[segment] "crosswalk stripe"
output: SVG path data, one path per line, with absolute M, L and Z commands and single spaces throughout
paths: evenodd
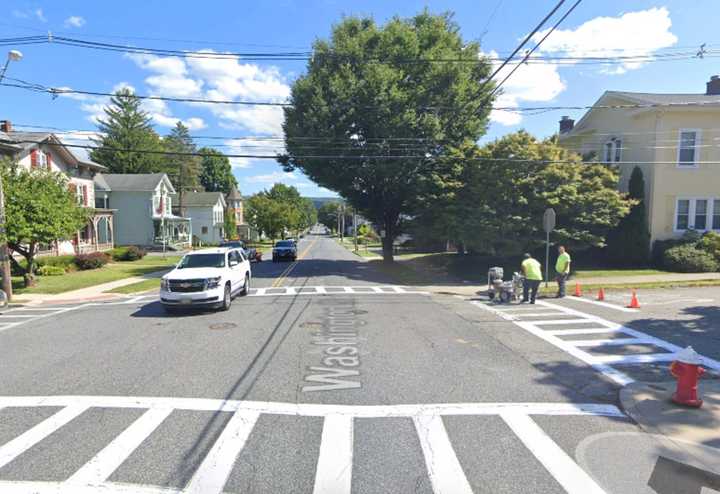
M 148 410 L 126 429 L 121 433 L 106 447 L 68 479 L 67 483 L 88 484 L 104 482 L 171 413 L 172 409 L 157 408 Z
M 437 415 L 419 416 L 413 418 L 425 460 L 428 473 L 435 494 L 472 494 L 472 490 L 458 460 L 447 433 L 441 416 Z
M 618 346 L 622 345 L 645 344 L 651 343 L 649 340 L 638 338 L 619 338 L 615 339 L 606 339 L 584 340 L 564 340 L 569 344 L 576 346 Z
M 0 469 L 21 454 L 84 412 L 89 407 L 82 405 L 70 405 L 61 410 L 38 424 L 24 433 L 0 447 Z
M 648 363 L 669 362 L 675 360 L 675 354 L 671 353 L 654 353 L 656 354 L 622 355 L 612 355 L 594 356 L 592 359 L 598 363 L 610 365 L 613 364 L 631 364 Z
M 583 470 L 575 462 L 570 456 L 566 453 L 527 415 L 516 413 L 502 413 L 501 417 L 523 443 L 566 491 L 569 494 L 605 494 L 604 490 Z
M 221 493 L 234 465 L 237 456 L 243 448 L 260 414 L 254 411 L 238 410 L 233 415 L 194 475 L 185 490 L 186 494 L 216 494 Z
M 313 494 L 347 494 L 351 492 L 353 445 L 353 416 L 335 414 L 324 417 L 323 428 L 314 484 Z

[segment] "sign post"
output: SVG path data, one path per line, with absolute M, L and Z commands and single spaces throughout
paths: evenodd
M 556 222 L 556 214 L 553 208 L 547 208 L 544 213 L 543 218 L 543 228 L 546 234 L 546 248 L 545 271 L 545 287 L 548 288 L 549 276 L 549 261 L 550 239 L 550 232 L 555 228 Z

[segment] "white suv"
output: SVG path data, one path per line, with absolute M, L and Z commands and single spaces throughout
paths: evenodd
M 245 257 L 241 249 L 227 248 L 216 248 L 196 251 L 186 254 L 171 272 L 163 276 L 161 280 L 160 297 L 161 302 L 167 311 L 172 312 L 175 308 L 197 306 L 220 308 L 227 311 L 230 307 L 232 299 L 236 294 L 247 295 L 250 289 L 251 272 L 250 263 Z

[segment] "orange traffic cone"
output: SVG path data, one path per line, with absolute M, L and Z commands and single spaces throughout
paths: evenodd
M 636 295 L 636 291 L 634 288 L 632 291 L 632 295 L 630 304 L 626 307 L 636 309 L 640 308 L 640 305 L 638 299 Z
M 582 297 L 582 291 L 581 286 L 579 282 L 576 282 L 574 296 L 578 297 Z
M 597 299 L 599 301 L 604 301 L 605 299 L 604 289 L 601 287 L 598 292 Z

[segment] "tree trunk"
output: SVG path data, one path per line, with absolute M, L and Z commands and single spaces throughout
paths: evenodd
M 386 263 L 390 263 L 394 262 L 393 251 L 393 244 L 394 238 L 386 233 L 386 236 L 382 238 L 382 247 L 383 261 Z
M 20 251 L 26 261 L 26 266 L 25 271 L 23 275 L 24 287 L 31 287 L 36 285 L 34 271 L 36 244 L 31 242 L 27 251 Z

